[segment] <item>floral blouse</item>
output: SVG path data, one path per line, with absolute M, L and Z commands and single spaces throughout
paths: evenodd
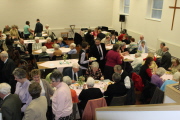
M 91 67 L 89 67 L 86 71 L 85 77 L 88 78 L 88 77 L 92 77 L 96 80 L 101 80 L 99 79 L 103 76 L 101 71 L 99 67 L 98 69 L 95 73 L 95 75 Z

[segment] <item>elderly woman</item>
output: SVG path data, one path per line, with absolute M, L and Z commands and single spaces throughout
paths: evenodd
M 92 77 L 89 77 L 87 80 L 86 84 L 84 84 L 83 89 L 80 94 L 79 96 L 79 100 L 81 101 L 78 105 L 81 110 L 85 110 L 84 109 L 88 101 L 89 100 L 93 99 L 97 99 L 103 97 L 103 95 L 100 89 L 98 88 L 94 88 L 95 81 L 94 80 Z M 86 85 L 87 83 L 87 88 L 89 89 L 86 89 Z
M 129 54 L 128 49 L 126 47 L 126 43 L 124 42 L 123 41 L 120 45 L 120 50 L 122 55 L 124 56 Z
M 172 66 L 169 68 L 167 69 L 171 71 L 172 74 L 173 72 L 173 74 L 179 70 L 176 70 L 180 67 L 180 63 L 178 59 L 176 58 L 172 60 Z
M 16 87 L 15 94 L 19 95 L 20 101 L 21 99 L 22 105 L 21 112 L 24 112 L 29 104 L 31 102 L 32 98 L 29 93 L 28 90 L 30 84 L 31 84 L 29 80 L 26 78 L 26 74 L 27 74 L 25 70 L 20 68 L 16 68 L 13 72 L 13 76 L 14 74 L 15 79 L 17 82 Z
M 59 37 L 57 41 L 57 44 L 62 48 L 68 48 L 69 46 L 64 42 L 62 37 Z
M 144 53 L 148 53 L 148 49 L 145 44 L 145 41 L 142 41 L 140 46 L 139 44 L 138 50 L 139 52 Z
M 101 69 L 99 67 L 99 63 L 98 62 L 94 62 L 90 65 L 92 66 L 88 66 L 90 67 L 86 70 L 86 75 L 84 76 L 88 77 L 86 78 L 91 77 L 96 80 L 104 80 L 104 78 L 102 74 Z
M 120 51 L 120 46 L 118 44 L 114 44 L 113 47 L 113 49 L 109 51 L 106 55 L 106 62 L 104 71 L 104 75 L 105 79 L 112 79 L 112 74 L 114 73 L 114 69 L 112 68 L 116 65 L 118 65 L 122 64 L 122 57 Z
M 140 70 L 139 74 L 141 77 L 143 81 L 143 82 L 145 86 L 148 81 L 150 82 L 151 81 L 152 73 L 151 69 L 149 67 L 152 65 L 153 59 L 152 57 L 147 57 L 144 66 L 143 64 Z
M 35 69 L 31 71 L 31 76 L 33 80 L 32 81 L 32 82 L 36 82 L 39 83 L 42 89 L 40 93 L 41 96 L 45 96 L 47 100 L 48 106 L 48 112 L 51 112 L 52 114 L 51 104 L 50 100 L 50 96 L 52 96 L 54 92 L 52 88 L 49 84 L 45 79 L 41 79 L 41 73 L 39 69 Z
M 47 48 L 48 47 L 44 46 L 42 48 L 41 46 L 42 54 L 41 52 L 38 56 L 38 58 L 46 57 L 44 56 L 49 56 L 47 52 L 46 53 Z
M 62 52 L 59 48 L 61 47 L 57 44 L 54 44 L 54 49 L 53 56 L 61 56 L 62 54 Z
M 12 25 L 12 29 L 10 31 L 10 35 L 16 39 L 17 39 L 21 38 L 19 36 L 18 30 L 17 30 L 15 25 Z
M 159 67 L 155 73 L 155 74 L 152 75 L 151 79 L 151 83 L 155 84 L 156 86 L 160 88 L 163 83 L 163 82 L 162 78 L 159 78 L 163 75 L 165 75 L 163 74 L 167 71 L 163 68 L 161 67 Z
M 42 88 L 38 83 L 34 82 L 31 84 L 30 84 L 29 88 L 29 92 L 32 97 L 33 100 L 31 102 L 27 108 L 24 113 L 25 115 L 24 114 L 23 120 L 47 120 L 46 116 L 47 106 L 47 101 L 45 97 L 43 96 L 41 96 Z
M 53 44 L 55 43 L 51 42 L 52 39 L 49 37 L 45 39 L 48 41 L 45 43 L 45 46 L 48 48 L 53 48 Z
M 78 98 L 75 90 L 74 90 L 70 88 L 72 99 L 73 104 L 74 103 L 78 103 Z M 70 77 L 68 76 L 64 76 L 63 78 L 63 82 L 65 82 L 69 87 L 72 83 L 72 81 Z
M 166 85 L 170 84 L 174 84 L 179 82 L 180 76 L 180 72 L 176 72 L 173 76 L 172 80 L 166 80 L 162 85 L 160 89 L 163 91 L 165 91 Z
M 71 43 L 70 45 L 70 49 L 72 49 L 67 53 L 70 54 L 76 54 L 77 52 L 76 48 L 76 44 L 75 43 Z
M 42 43 L 39 43 L 39 37 L 35 37 L 35 43 L 32 44 L 32 50 L 37 50 L 41 49 L 42 45 Z

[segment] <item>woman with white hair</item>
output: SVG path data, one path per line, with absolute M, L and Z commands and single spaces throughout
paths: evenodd
M 103 95 L 100 89 L 98 88 L 94 88 L 95 80 L 91 77 L 90 76 L 87 80 L 86 84 L 84 84 L 83 89 L 79 95 L 79 100 L 82 101 L 78 104 L 79 108 L 79 109 L 84 110 L 85 107 L 87 102 L 89 101 L 87 100 L 97 99 L 103 97 Z M 87 83 L 87 88 L 89 89 L 86 89 L 86 85 Z
M 32 44 L 32 50 L 37 50 L 41 49 L 42 45 L 43 44 L 39 43 L 39 37 L 35 37 L 35 43 Z
M 155 73 L 155 75 L 154 73 L 151 77 L 151 83 L 155 84 L 156 86 L 160 88 L 163 83 L 163 82 L 162 78 L 159 78 L 163 75 L 165 75 L 163 74 L 167 71 L 162 67 L 159 67 Z
M 92 62 L 92 63 L 86 71 L 86 75 L 84 76 L 89 77 L 91 77 L 96 80 L 104 80 L 104 78 L 102 74 L 101 69 L 99 67 L 99 63 L 97 62 Z
M 62 48 L 68 48 L 69 46 L 64 42 L 62 37 L 59 37 L 57 41 L 57 44 Z
M 78 103 L 78 98 L 76 92 L 76 91 L 70 88 L 72 100 L 73 103 Z M 72 83 L 72 81 L 70 77 L 68 76 L 64 76 L 63 78 L 63 82 L 65 82 L 69 87 Z
M 53 56 L 61 56 L 62 54 L 62 52 L 59 48 L 61 47 L 57 44 L 54 44 L 54 49 Z
M 49 48 L 53 48 L 53 42 L 50 41 L 53 40 L 49 37 L 46 39 L 47 41 L 45 44 L 46 47 Z
M 75 43 L 71 43 L 70 45 L 70 49 L 72 49 L 67 53 L 70 54 L 76 54 L 77 52 L 76 48 L 76 44 Z
M 130 54 L 129 53 L 128 49 L 126 47 L 126 43 L 124 42 L 123 41 L 120 45 L 120 50 L 123 56 Z
M 173 76 L 172 80 L 166 80 L 162 85 L 160 89 L 163 91 L 165 91 L 166 85 L 170 84 L 174 84 L 179 82 L 180 78 L 180 72 L 176 72 Z
M 48 47 L 44 46 L 42 48 L 41 46 L 42 54 L 41 52 L 38 56 L 38 58 L 40 58 L 44 57 L 49 56 L 47 52 L 46 53 L 47 48 Z
M 46 30 L 44 31 L 47 35 L 48 37 L 52 36 L 52 32 L 51 29 L 50 29 L 48 24 L 46 24 L 45 27 Z

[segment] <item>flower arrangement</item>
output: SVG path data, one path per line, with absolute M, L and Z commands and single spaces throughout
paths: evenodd
M 82 86 L 85 80 L 85 77 L 84 76 L 80 76 L 77 82 L 80 86 Z
M 65 62 L 68 56 L 69 55 L 65 54 L 63 56 L 64 63 Z

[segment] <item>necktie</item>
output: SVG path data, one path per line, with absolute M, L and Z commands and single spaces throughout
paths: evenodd
M 98 46 L 98 49 L 100 57 L 102 57 L 102 52 L 101 54 L 100 46 Z
M 75 72 L 74 75 L 74 80 L 77 81 L 76 74 Z

